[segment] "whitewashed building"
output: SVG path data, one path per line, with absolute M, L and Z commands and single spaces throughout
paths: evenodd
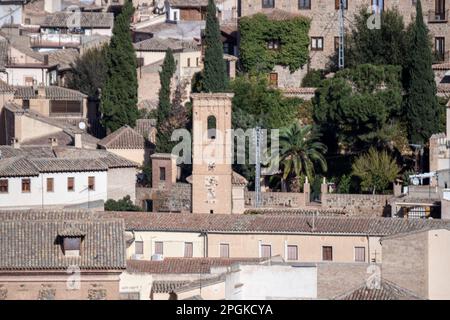
M 130 161 L 106 151 L 70 148 L 32 147 L 15 148 L 11 146 L 0 146 L 0 209 L 69 208 L 103 209 L 104 203 L 109 199 L 117 200 L 129 195 L 134 202 L 135 194 L 136 164 Z

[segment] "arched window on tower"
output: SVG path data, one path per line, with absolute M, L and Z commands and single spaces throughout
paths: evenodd
M 210 115 L 207 119 L 208 138 L 209 139 L 215 139 L 216 137 L 216 120 L 215 116 Z

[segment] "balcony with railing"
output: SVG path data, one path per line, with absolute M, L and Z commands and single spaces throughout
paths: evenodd
M 431 23 L 444 23 L 448 22 L 448 16 L 449 10 L 439 11 L 434 10 L 430 10 L 428 13 L 428 22 Z

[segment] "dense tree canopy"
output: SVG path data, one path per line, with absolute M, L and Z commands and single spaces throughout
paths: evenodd
M 133 127 L 139 114 L 137 107 L 137 88 L 138 88 L 136 71 L 137 63 L 131 37 L 129 28 L 130 22 L 134 9 L 131 1 L 128 0 L 122 9 L 122 11 L 115 20 L 112 37 L 107 52 L 107 77 L 101 97 L 102 122 L 107 131 L 114 131 L 126 124 Z
M 372 13 L 368 13 L 366 8 L 362 8 L 360 12 L 355 15 L 354 25 L 350 34 L 347 38 L 346 63 L 346 67 L 354 67 L 360 64 L 389 65 L 398 65 L 403 66 L 408 53 L 408 47 L 407 32 L 404 25 L 403 18 L 396 8 L 383 11 L 383 13 L 380 17 L 381 23 L 381 28 L 368 29 L 368 20 L 372 17 Z
M 97 98 L 104 86 L 107 75 L 106 56 L 106 50 L 107 46 L 103 46 L 98 48 L 96 47 L 87 50 L 82 56 L 78 57 L 72 65 L 72 72 L 69 77 L 68 82 L 68 87 L 82 92 L 92 98 Z
M 394 123 L 400 114 L 402 101 L 402 89 L 400 79 L 401 68 L 394 66 L 377 66 L 365 64 L 352 69 L 345 69 L 337 73 L 334 78 L 324 80 L 318 89 L 312 101 L 314 106 L 314 119 L 320 127 L 329 148 L 335 153 L 339 149 L 351 152 L 366 150 L 372 145 L 376 145 L 384 141 L 382 133 L 385 133 L 386 126 Z

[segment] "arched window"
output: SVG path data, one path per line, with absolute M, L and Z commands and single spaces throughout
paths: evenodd
M 209 139 L 215 139 L 216 137 L 216 120 L 215 116 L 210 115 L 207 119 L 208 138 Z

